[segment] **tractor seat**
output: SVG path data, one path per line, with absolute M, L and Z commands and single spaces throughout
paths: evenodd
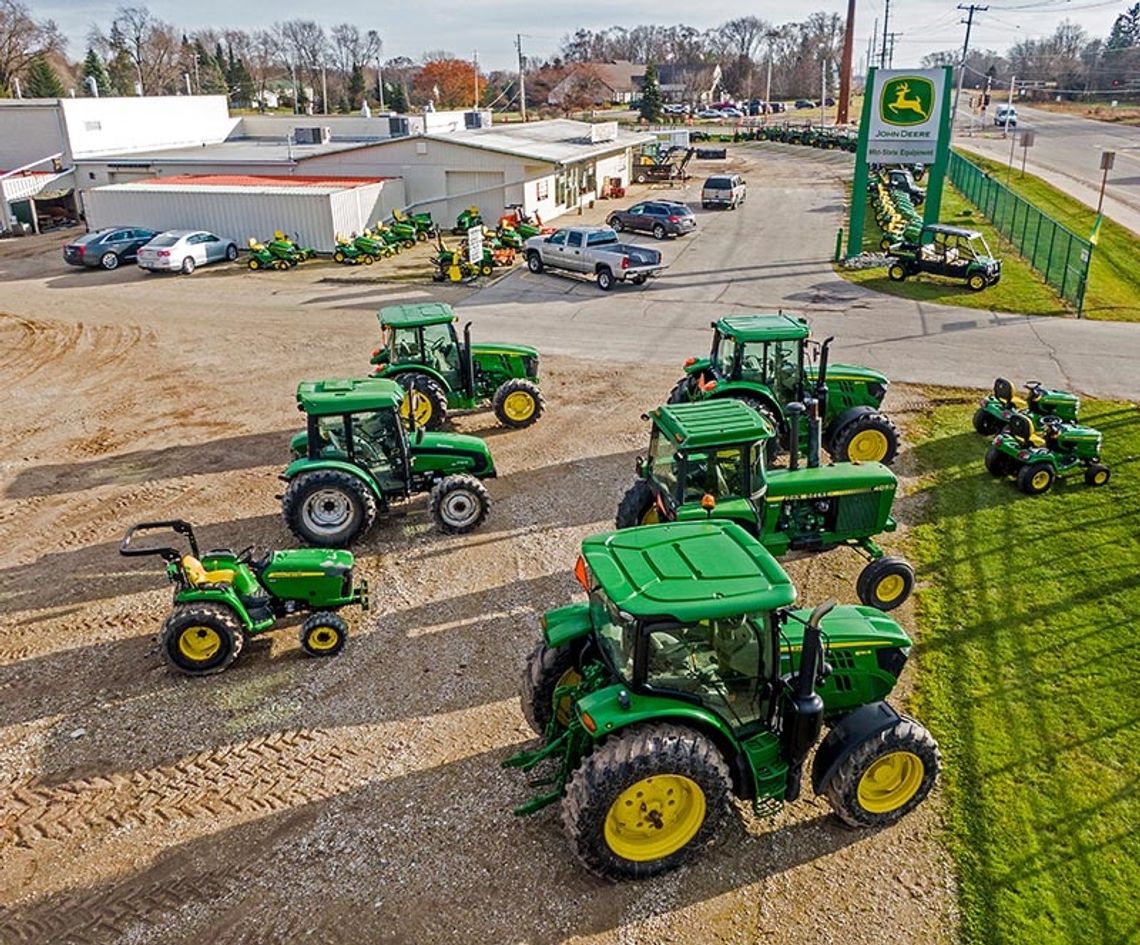
M 1008 420 L 1008 433 L 1023 447 L 1027 449 L 1040 445 L 1045 441 L 1036 432 L 1032 420 L 1023 414 L 1014 412 Z
M 188 581 L 194 587 L 207 584 L 230 584 L 234 581 L 235 571 L 231 569 L 207 571 L 199 559 L 191 555 L 184 555 L 181 560 L 182 570 Z
M 1009 380 L 1000 377 L 995 380 L 993 388 L 994 397 L 1008 409 L 1024 409 L 1027 405 L 1025 400 L 1014 393 L 1014 389 L 1012 384 Z

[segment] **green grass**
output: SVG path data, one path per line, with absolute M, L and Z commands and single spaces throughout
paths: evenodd
M 955 189 L 947 183 L 943 193 L 941 222 L 966 226 L 981 231 L 994 253 L 1002 259 L 1002 277 L 1000 282 L 979 292 L 972 291 L 962 282 L 924 275 L 898 283 L 887 279 L 886 268 L 863 270 L 836 269 L 847 280 L 874 290 L 900 297 L 968 308 L 1030 315 L 1063 315 L 1069 311 L 1056 294 L 1028 264 L 1017 255 L 991 224 Z M 880 252 L 881 231 L 877 225 L 869 201 L 862 246 L 866 252 Z
M 970 945 L 1105 945 L 1140 941 L 1140 647 L 1135 634 L 1140 605 L 1140 413 L 1135 405 L 1098 402 L 1082 404 L 1082 419 L 1105 434 L 1104 458 L 1114 473 L 1109 485 L 1094 490 L 1077 476 L 1037 499 L 1022 495 L 1011 482 L 991 479 L 982 466 L 986 442 L 969 427 L 975 401 L 950 395 L 925 419 L 924 440 L 914 449 L 921 468 L 925 523 L 912 530 L 914 561 L 926 583 L 919 593 L 918 687 L 915 711 L 937 736 L 943 753 L 949 844 L 960 874 L 961 939 Z
M 1140 322 L 1140 236 L 1106 217 L 1102 224 L 1099 241 L 1093 252 L 1083 311 L 1083 317 L 1095 319 Z M 1010 188 L 1079 236 L 1088 237 L 1095 218 L 1095 211 L 1029 173 L 1022 177 L 1016 167 L 1007 182 Z M 991 174 L 1002 183 L 1006 183 L 1007 165 L 999 161 L 992 161 L 970 152 L 962 152 L 967 159 Z

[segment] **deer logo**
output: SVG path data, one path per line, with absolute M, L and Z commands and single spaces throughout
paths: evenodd
M 880 101 L 880 114 L 883 121 L 893 125 L 911 125 L 924 123 L 929 119 L 933 111 L 934 87 L 932 81 L 920 76 L 905 76 L 890 79 L 884 84 Z

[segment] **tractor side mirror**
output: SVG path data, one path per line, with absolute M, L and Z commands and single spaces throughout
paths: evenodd
M 639 456 L 635 460 L 635 469 L 638 476 L 640 477 L 644 475 L 645 461 L 643 457 Z

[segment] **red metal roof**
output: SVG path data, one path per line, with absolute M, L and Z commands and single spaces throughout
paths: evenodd
M 347 189 L 357 186 L 376 183 L 395 178 L 375 177 L 270 176 L 230 174 L 205 174 L 201 175 L 179 175 L 139 180 L 134 183 L 147 184 L 215 186 L 224 187 L 245 186 L 260 187 L 269 186 L 302 188 L 312 186 L 342 186 Z

